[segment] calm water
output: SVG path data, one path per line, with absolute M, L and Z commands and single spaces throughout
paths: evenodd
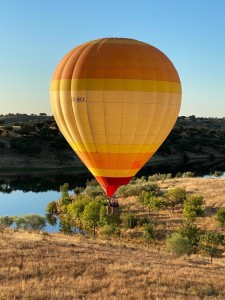
M 11 216 L 17 215 L 38 214 L 45 215 L 45 209 L 48 203 L 54 200 L 59 199 L 60 193 L 56 191 L 38 192 L 40 193 L 30 192 L 17 191 L 13 191 L 8 194 L 4 193 L 0 193 L 0 215 L 2 216 L 6 215 Z M 55 227 L 48 225 L 46 228 L 47 231 L 57 231 L 59 227 Z

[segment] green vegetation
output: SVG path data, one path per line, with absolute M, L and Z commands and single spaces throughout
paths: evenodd
M 216 213 L 215 216 L 215 218 L 219 224 L 222 230 L 224 229 L 225 221 L 225 207 L 221 207 L 223 208 L 219 208 Z
M 183 189 L 178 187 L 178 188 L 169 189 L 165 195 L 168 205 L 171 206 L 173 213 L 176 206 L 180 204 L 184 204 L 183 203 L 186 198 L 186 193 Z
M 43 216 L 35 214 L 31 214 L 29 215 L 15 216 L 11 217 L 7 216 L 1 216 L 0 219 L 0 229 L 3 230 L 12 226 L 13 224 L 17 229 L 21 229 L 33 231 L 41 231 L 45 228 L 46 224 L 46 218 Z
M 212 263 L 214 257 L 220 257 L 224 251 L 223 246 L 224 237 L 221 233 L 211 232 L 206 232 L 206 233 L 200 236 L 199 245 L 199 252 L 202 253 L 202 254 L 210 257 Z
M 119 206 L 113 214 L 110 211 L 106 197 L 101 193 L 95 180 L 88 181 L 85 189 L 76 187 L 73 195 L 69 195 L 68 190 L 68 184 L 61 185 L 61 196 L 59 200 L 51 202 L 46 208 L 47 216 L 50 224 L 54 224 L 58 218 L 60 222 L 60 231 L 69 234 L 73 234 L 78 232 L 99 237 L 107 237 L 123 239 L 130 239 L 135 243 L 142 243 L 148 247 L 152 244 L 159 243 L 164 243 L 167 251 L 178 256 L 199 253 L 213 257 L 219 257 L 223 248 L 222 238 L 223 234 L 215 232 L 211 233 L 204 229 L 198 227 L 198 220 L 204 217 L 205 203 L 203 195 L 187 193 L 185 189 L 180 187 L 169 188 L 165 190 L 160 189 L 157 179 L 160 183 L 165 181 L 165 174 L 150 177 L 138 179 L 133 179 L 127 188 L 122 187 L 118 190 L 118 194 L 123 195 L 123 199 L 136 199 L 136 204 L 130 204 Z M 170 212 L 172 207 L 172 216 L 176 213 L 175 208 L 182 212 L 182 223 L 173 231 L 169 235 L 161 232 L 163 226 L 160 221 L 160 215 Z M 224 223 L 223 214 L 224 210 L 222 208 L 217 211 L 214 218 Z M 137 196 L 132 196 L 131 191 Z M 145 212 L 146 207 L 149 210 Z
M 187 254 L 187 255 L 190 254 L 191 249 L 191 245 L 190 241 L 187 237 L 175 232 L 170 237 L 166 239 L 166 245 L 167 251 L 178 256 L 184 255 Z
M 185 201 L 184 200 L 183 214 L 185 221 L 189 222 L 193 222 L 197 217 L 201 217 L 204 215 L 203 206 L 204 202 L 203 200 L 203 196 L 199 195 L 189 195 Z
M 144 242 L 147 246 L 148 248 L 150 244 L 150 243 L 154 241 L 156 237 L 156 236 L 155 232 L 154 227 L 153 225 L 149 223 L 150 224 L 145 224 L 143 225 L 143 229 L 142 238 Z

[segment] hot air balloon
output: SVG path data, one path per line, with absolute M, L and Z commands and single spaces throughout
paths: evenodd
M 140 169 L 152 156 L 164 141 L 175 124 L 181 106 L 181 85 L 178 73 L 170 60 L 158 49 L 146 43 L 137 40 L 125 38 L 101 38 L 80 45 L 70 51 L 59 63 L 52 77 L 50 91 L 52 111 L 59 128 L 72 148 L 101 185 L 109 198 L 113 195 L 119 186 L 127 184 Z

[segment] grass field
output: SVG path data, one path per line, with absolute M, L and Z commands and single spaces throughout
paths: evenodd
M 0 299 L 85 299 L 103 300 L 124 299 L 188 299 L 192 300 L 199 299 L 225 299 L 225 256 L 215 259 L 211 264 L 208 258 L 197 255 L 175 257 L 166 253 L 162 242 L 156 242 L 148 248 L 139 243 L 134 243 L 132 239 L 103 240 L 80 236 L 68 236 L 59 234 L 32 233 L 9 230 L 5 230 L 0 235 Z M 219 207 L 225 206 L 225 179 L 209 179 L 183 178 L 181 179 L 169 179 L 158 183 L 161 189 L 166 189 L 179 186 L 185 188 L 187 192 L 198 193 L 204 196 L 205 202 L 205 218 L 198 219 L 199 226 L 208 230 L 220 230 L 212 216 L 215 209 Z M 182 218 L 181 210 L 177 209 L 174 214 L 169 210 L 163 211 L 153 217 L 159 219 L 157 226 L 168 233 L 176 229 Z M 131 209 L 138 209 L 139 205 L 134 197 L 127 199 L 120 199 L 121 204 L 128 205 Z

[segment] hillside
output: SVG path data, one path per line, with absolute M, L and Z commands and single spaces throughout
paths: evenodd
M 28 170 L 47 170 L 74 169 L 74 171 L 88 173 L 86 168 L 69 146 L 59 131 L 53 117 L 18 114 L 10 115 L 4 116 L 0 116 L 0 172 Z M 148 167 L 154 168 L 154 172 L 158 172 L 158 167 L 167 167 L 167 170 L 159 171 L 165 173 L 183 171 L 200 169 L 205 167 L 209 170 L 211 168 L 224 169 L 225 163 L 225 119 L 209 118 L 197 118 L 191 116 L 189 117 L 179 117 L 174 128 L 166 140 L 156 153 L 146 165 Z M 142 172 L 146 172 L 143 168 Z
M 61 234 L 31 233 L 20 231 L 7 230 L 0 233 L 1 254 L 0 259 L 0 299 L 91 299 L 95 300 L 100 299 L 142 300 L 147 299 L 186 299 L 190 300 L 205 299 L 225 299 L 225 256 L 215 258 L 212 264 L 208 258 L 195 254 L 188 256 L 176 257 L 167 253 L 164 245 L 160 242 L 153 242 L 148 249 L 144 244 L 136 243 L 131 229 L 129 239 L 103 239 L 77 235 L 69 236 Z M 176 178 L 156 182 L 163 191 L 173 187 L 182 187 L 189 193 L 197 193 L 203 195 L 205 200 L 205 218 L 199 218 L 198 225 L 204 230 L 220 230 L 213 217 L 214 210 L 225 205 L 225 179 Z M 168 234 L 174 231 L 180 222 L 182 217 L 181 211 L 178 207 L 173 214 L 169 209 L 161 211 L 153 217 L 158 219 L 161 227 L 157 226 L 157 230 L 166 230 Z M 138 209 L 137 197 L 119 198 L 120 203 L 131 210 Z

